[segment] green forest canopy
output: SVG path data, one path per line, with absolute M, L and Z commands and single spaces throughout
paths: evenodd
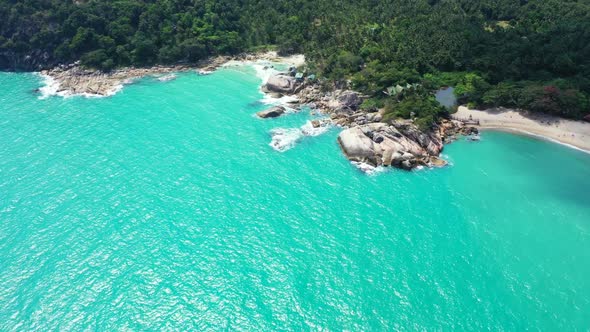
M 79 60 L 85 65 L 105 70 L 127 65 L 142 66 L 154 64 L 191 63 L 215 54 L 234 54 L 266 45 L 275 45 L 281 53 L 303 52 L 314 71 L 331 80 L 351 80 L 355 88 L 373 96 L 373 103 L 392 102 L 382 91 L 395 84 L 420 83 L 433 88 L 443 85 L 459 86 L 461 100 L 479 105 L 520 107 L 579 119 L 589 113 L 590 73 L 590 0 L 206 0 L 0 0 L 0 69 L 36 70 Z

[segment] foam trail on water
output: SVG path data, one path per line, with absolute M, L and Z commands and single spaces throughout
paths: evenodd
M 274 66 L 271 62 L 265 61 L 257 61 L 251 64 L 251 66 L 255 69 L 256 73 L 256 76 L 262 80 L 262 85 L 266 84 L 269 78 L 274 75 L 278 74 L 279 72 Z
M 157 77 L 158 80 L 162 82 L 165 82 L 174 80 L 178 77 L 173 73 L 169 74 L 168 74 L 161 76 Z
M 294 147 L 298 141 L 302 139 L 303 135 L 299 128 L 276 128 L 271 130 L 272 139 L 269 145 L 277 151 L 282 152 L 286 151 Z
M 361 171 L 368 175 L 373 175 L 378 174 L 383 172 L 387 169 L 386 168 L 382 166 L 378 166 L 376 167 L 367 163 L 361 162 L 351 161 L 351 163 Z
M 268 82 L 269 78 L 284 71 L 279 70 L 277 67 L 284 67 L 292 64 L 289 63 L 283 63 L 260 59 L 253 61 L 229 61 L 221 67 L 243 66 L 246 65 L 251 67 L 255 70 L 255 74 L 261 81 L 260 89 Z M 269 105 L 286 105 L 298 102 L 298 98 L 295 96 L 288 96 L 274 97 L 269 94 L 264 94 L 263 98 L 260 99 L 261 103 Z
M 310 120 L 307 122 L 299 128 L 275 128 L 270 131 L 272 138 L 269 145 L 277 151 L 282 152 L 286 151 L 294 147 L 299 141 L 305 137 L 309 137 L 318 136 L 326 132 L 331 128 L 325 121 L 321 126 L 315 128 Z
M 262 103 L 268 105 L 281 105 L 286 106 L 290 104 L 297 103 L 299 99 L 295 96 L 283 96 L 278 98 L 265 94 L 265 96 L 259 101 Z
M 331 128 L 326 124 L 328 123 L 324 123 L 318 127 L 317 128 L 313 126 L 312 122 L 308 120 L 304 125 L 299 128 L 304 136 L 318 136 L 328 131 Z
M 51 96 L 56 95 L 57 95 L 59 88 L 59 83 L 52 77 L 48 75 L 40 74 L 39 74 L 43 79 L 43 84 L 44 84 L 40 89 L 39 87 L 39 91 L 42 95 L 38 98 L 40 99 L 45 99 Z
M 252 64 L 252 66 L 256 72 L 256 76 L 262 80 L 261 87 L 265 85 L 270 77 L 277 74 L 282 72 L 273 67 L 273 63 L 266 61 L 259 61 Z M 299 102 L 298 97 L 293 95 L 289 96 L 287 95 L 279 97 L 274 97 L 269 94 L 264 94 L 264 96 L 261 100 L 262 104 L 273 105 L 286 105 Z

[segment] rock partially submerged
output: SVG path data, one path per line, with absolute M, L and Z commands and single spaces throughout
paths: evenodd
M 272 118 L 280 116 L 285 113 L 286 109 L 282 106 L 275 106 L 265 110 L 256 113 L 258 117 L 263 118 Z
M 206 75 L 211 73 L 219 67 L 233 60 L 239 61 L 246 60 L 251 61 L 257 59 L 276 59 L 276 53 L 269 52 L 265 53 L 249 54 L 245 53 L 234 56 L 217 56 L 204 59 L 196 63 L 190 64 L 181 64 L 169 66 L 157 66 L 142 68 L 121 68 L 106 72 L 84 68 L 78 62 L 66 65 L 60 65 L 48 70 L 41 71 L 41 74 L 49 78 L 53 85 L 50 89 L 51 93 L 63 96 L 78 95 L 109 96 L 120 90 L 123 85 L 130 83 L 137 79 L 151 75 L 159 76 L 165 75 L 157 78 L 164 81 L 173 79 L 172 73 L 196 69 L 200 75 Z
M 276 128 L 270 131 L 272 138 L 269 145 L 274 149 L 280 152 L 286 151 L 292 148 L 302 139 L 306 137 L 318 136 L 328 131 L 330 127 L 330 121 L 327 119 L 315 119 L 317 120 L 307 121 L 305 124 L 298 128 Z
M 375 167 L 382 166 L 391 166 L 409 170 L 418 166 L 441 167 L 447 163 L 438 157 L 443 148 L 443 141 L 439 131 L 434 131 L 427 133 L 422 132 L 413 124 L 403 121 L 399 121 L 391 124 L 381 123 L 371 123 L 363 125 L 359 125 L 343 130 L 338 137 L 338 142 L 342 150 L 348 159 L 355 162 L 368 164 Z
M 52 78 L 57 85 L 56 94 L 65 96 L 70 95 L 87 94 L 99 96 L 107 96 L 111 95 L 120 89 L 122 85 L 127 84 L 139 78 L 149 75 L 162 75 L 158 79 L 162 81 L 172 80 L 176 77 L 172 74 L 175 72 L 186 70 L 187 66 L 156 66 L 148 68 L 127 68 L 114 70 L 110 72 L 104 72 L 82 68 L 77 64 L 57 67 L 46 71 L 42 71 L 41 74 Z

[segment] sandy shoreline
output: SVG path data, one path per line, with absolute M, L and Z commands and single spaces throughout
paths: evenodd
M 202 74 L 206 74 L 213 71 L 222 66 L 240 63 L 273 62 L 279 62 L 294 66 L 299 66 L 305 63 L 304 55 L 296 55 L 285 57 L 278 56 L 276 52 L 270 52 L 247 54 L 241 54 L 237 56 L 219 56 L 206 59 L 196 64 L 164 66 L 159 65 L 145 68 L 137 68 L 133 67 L 116 69 L 110 72 L 104 72 L 82 68 L 77 64 L 64 65 L 49 70 L 45 70 L 39 73 L 45 80 L 45 85 L 38 90 L 44 98 L 54 95 L 65 97 L 74 96 L 99 97 L 110 96 L 120 91 L 123 86 L 143 77 L 150 76 L 158 77 L 164 81 L 174 79 L 174 73 L 184 72 L 193 70 Z
M 542 138 L 590 153 L 590 123 L 581 121 L 570 120 L 548 115 L 542 115 L 516 111 L 512 109 L 500 108 L 485 110 L 473 110 L 463 106 L 460 106 L 457 112 L 453 116 L 458 119 L 469 119 L 478 120 L 480 124 L 478 127 L 482 129 L 501 130 L 524 134 Z

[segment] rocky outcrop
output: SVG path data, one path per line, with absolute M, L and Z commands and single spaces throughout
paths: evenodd
M 411 123 L 399 121 L 392 124 L 378 123 L 371 123 L 363 125 L 359 125 L 343 130 L 338 137 L 338 142 L 342 150 L 348 159 L 355 162 L 365 163 L 374 166 L 391 166 L 409 170 L 419 166 L 441 167 L 447 163 L 438 157 L 443 148 L 442 138 L 438 132 L 424 133 Z
M 356 111 L 361 104 L 362 100 L 359 95 L 359 94 L 353 91 L 345 91 L 337 97 L 338 104 L 336 108 L 340 112 L 352 112 Z
M 346 129 L 341 132 L 338 137 L 338 142 L 342 150 L 348 159 L 352 161 L 364 162 L 368 162 L 376 166 L 378 163 L 378 155 L 375 149 L 375 144 L 381 144 L 374 141 L 367 133 L 369 132 L 368 128 L 363 128 L 359 126 L 355 127 Z
M 439 134 L 443 139 L 443 144 L 448 144 L 454 141 L 460 136 L 466 136 L 479 133 L 479 130 L 475 127 L 471 126 L 467 126 L 464 122 L 456 120 L 442 120 L 438 127 Z
M 293 77 L 285 75 L 276 75 L 270 77 L 264 87 L 265 91 L 272 92 L 287 94 L 291 94 L 295 92 L 296 84 L 296 79 Z
M 42 71 L 41 74 L 52 77 L 58 85 L 57 93 L 63 95 L 90 94 L 102 96 L 107 96 L 112 94 L 123 85 L 131 82 L 136 79 L 149 75 L 164 74 L 168 74 L 189 69 L 189 67 L 183 66 L 157 66 L 146 68 L 128 68 L 120 69 L 109 72 L 103 72 L 94 70 L 86 69 L 75 63 L 75 64 L 59 66 L 47 71 Z
M 122 68 L 106 72 L 81 67 L 79 62 L 67 65 L 59 65 L 55 66 L 49 61 L 43 66 L 34 63 L 12 64 L 15 60 L 0 52 L 0 67 L 28 68 L 36 70 L 50 66 L 52 69 L 40 71 L 42 75 L 50 76 L 58 87 L 56 93 L 60 95 L 66 95 L 89 94 L 101 96 L 107 96 L 113 94 L 123 85 L 132 82 L 136 79 L 150 75 L 165 75 L 161 80 L 165 81 L 173 77 L 168 75 L 177 72 L 195 70 L 202 74 L 207 74 L 232 60 L 245 61 L 251 61 L 259 59 L 276 60 L 276 53 L 272 52 L 252 54 L 245 53 L 234 56 L 219 56 L 207 58 L 193 64 L 181 64 L 169 66 L 157 66 L 142 68 Z M 42 60 L 45 54 L 25 57 L 22 61 Z
M 338 143 L 346 157 L 361 169 L 369 172 L 379 166 L 389 166 L 409 170 L 420 166 L 433 167 L 441 167 L 448 165 L 446 161 L 438 157 L 443 149 L 445 143 L 451 142 L 459 135 L 467 135 L 478 129 L 466 126 L 463 122 L 451 120 L 443 120 L 431 130 L 425 131 L 419 129 L 412 120 L 400 120 L 383 122 L 383 116 L 378 109 L 361 109 L 363 96 L 351 90 L 338 90 L 325 91 L 317 84 L 308 81 L 298 82 L 290 76 L 278 75 L 270 78 L 263 90 L 269 93 L 296 95 L 299 103 L 306 104 L 315 110 L 329 115 L 331 123 L 344 128 L 338 137 Z M 274 136 L 278 146 L 288 146 L 280 142 L 290 141 L 282 138 L 296 136 L 289 132 L 281 132 Z M 311 129 L 322 128 L 323 124 L 314 119 L 311 123 Z
M 272 118 L 280 116 L 285 113 L 286 109 L 282 106 L 276 106 L 256 113 L 258 117 L 263 118 Z

